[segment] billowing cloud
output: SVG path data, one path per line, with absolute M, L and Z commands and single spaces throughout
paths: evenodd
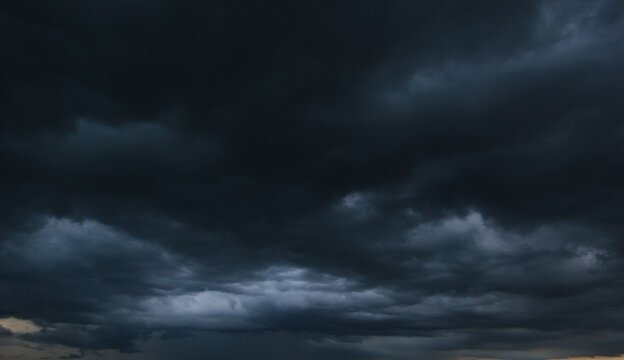
M 119 1 L 97 3 L 27 0 L 0 6 L 2 48 L 0 106 L 0 353 L 29 357 L 161 359 L 183 352 L 185 358 L 205 358 L 211 351 L 217 358 L 386 359 L 556 359 L 568 357 L 618 356 L 624 353 L 622 310 L 624 173 L 622 83 L 624 9 L 619 1 L 422 2 L 253 2 Z

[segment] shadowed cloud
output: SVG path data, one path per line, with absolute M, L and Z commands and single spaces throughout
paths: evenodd
M 158 359 L 183 357 L 340 359 L 546 359 L 624 354 L 621 299 L 624 295 L 623 201 L 624 197 L 623 105 L 624 9 L 619 1 L 418 1 L 318 1 L 314 3 L 222 1 L 24 1 L 0 4 L 1 33 L 0 146 L 0 350 L 29 357 Z

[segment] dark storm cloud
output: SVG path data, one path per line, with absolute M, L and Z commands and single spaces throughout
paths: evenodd
M 12 335 L 12 332 L 8 329 L 3 328 L 5 327 L 0 327 L 0 337 L 7 337 Z
M 487 354 L 510 358 L 504 351 L 549 349 L 547 353 L 522 353 L 517 359 L 620 353 L 623 284 L 622 207 L 624 192 L 622 45 L 623 9 L 618 1 L 488 2 L 315 2 L 311 4 L 223 2 L 141 2 L 24 1 L 0 5 L 2 68 L 0 138 L 1 188 L 0 221 L 0 316 L 34 320 L 44 330 L 21 336 L 25 340 L 89 350 L 110 349 L 134 352 L 138 342 L 190 335 L 194 330 L 217 331 L 210 339 L 272 337 L 263 331 L 277 331 L 269 345 L 290 337 L 295 351 L 312 358 L 383 356 L 402 359 L 414 353 L 439 359 Z M 222 357 L 242 357 L 234 344 Z M 262 346 L 268 358 L 282 356 Z

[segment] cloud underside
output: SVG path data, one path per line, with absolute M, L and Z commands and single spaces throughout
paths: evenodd
M 624 354 L 624 282 L 623 210 L 624 196 L 623 56 L 624 10 L 620 2 L 421 2 L 273 4 L 159 2 L 69 2 L 0 4 L 0 22 L 8 31 L 0 40 L 9 56 L 0 58 L 0 165 L 0 353 L 30 357 L 165 359 L 184 353 L 185 358 L 204 358 L 207 350 L 219 358 L 314 359 L 547 359 Z

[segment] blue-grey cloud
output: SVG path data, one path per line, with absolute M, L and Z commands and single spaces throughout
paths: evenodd
M 38 330 L 20 334 L 3 326 L 2 339 L 50 349 L 65 348 L 60 356 L 109 356 L 112 349 L 130 358 L 169 358 L 183 349 L 187 358 L 206 357 L 206 345 L 217 357 L 304 358 L 485 358 L 534 359 L 623 353 L 621 316 L 623 291 L 622 203 L 624 199 L 622 77 L 624 9 L 618 1 L 515 2 L 422 1 L 289 3 L 136 1 L 97 3 L 28 0 L 0 5 L 2 56 L 0 94 L 0 319 L 16 318 L 34 324 Z

